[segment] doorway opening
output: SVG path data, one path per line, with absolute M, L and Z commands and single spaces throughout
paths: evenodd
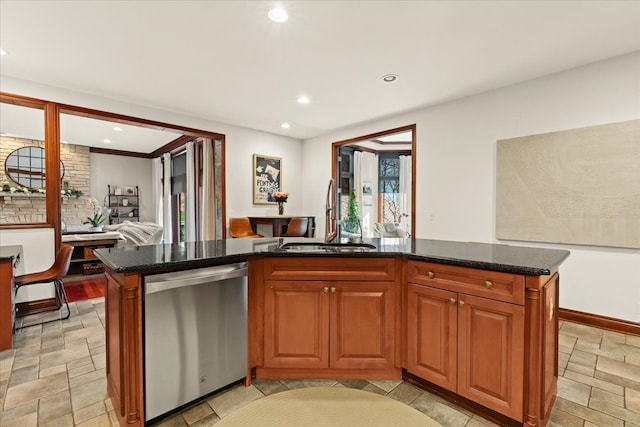
M 342 238 L 367 237 L 408 237 L 415 236 L 415 168 L 416 124 L 387 130 L 342 141 L 334 142 L 332 146 L 332 176 L 336 184 L 336 216 L 338 235 Z

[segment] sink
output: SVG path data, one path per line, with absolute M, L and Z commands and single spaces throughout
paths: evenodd
M 377 248 L 373 245 L 364 243 L 332 243 L 292 242 L 281 245 L 280 249 L 287 252 L 298 253 L 345 253 L 368 252 Z

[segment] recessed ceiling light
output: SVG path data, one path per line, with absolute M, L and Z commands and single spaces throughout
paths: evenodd
M 282 122 L 281 127 L 285 129 L 289 129 L 291 127 L 290 124 L 285 122 L 286 123 L 283 123 Z
M 7 52 L 3 49 L 0 48 L 0 56 L 8 55 L 7 54 Z
M 394 74 L 387 74 L 383 76 L 382 75 L 382 80 L 387 83 L 391 83 L 397 81 L 397 80 L 399 77 L 398 75 Z
M 298 96 L 297 102 L 301 104 L 306 104 L 310 102 L 310 99 L 306 96 L 300 96 L 299 98 Z
M 272 21 L 277 22 L 284 22 L 288 19 L 288 15 L 287 13 L 283 8 L 279 7 L 276 7 L 268 11 L 268 16 Z
M 123 129 L 121 127 L 117 127 L 117 126 L 112 129 L 117 132 L 121 132 Z
M 103 139 L 102 142 L 107 144 L 111 143 L 111 140 L 107 139 Z

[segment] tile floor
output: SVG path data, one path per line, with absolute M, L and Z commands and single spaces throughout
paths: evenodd
M 104 298 L 71 303 L 72 315 L 70 319 L 24 329 L 15 334 L 14 349 L 0 352 L 0 423 L 1 427 L 58 426 L 117 426 L 112 406 L 106 391 L 105 367 Z M 563 321 L 560 331 L 560 345 L 558 395 L 549 424 L 555 426 L 612 426 L 640 427 L 640 337 L 611 332 Z M 486 426 L 492 424 L 485 420 L 402 381 L 326 380 L 256 380 L 251 387 L 237 386 L 212 397 L 160 422 L 158 426 L 209 426 L 248 403 L 267 395 L 288 389 L 321 385 L 353 387 L 389 396 L 422 411 L 446 426 Z M 26 319 L 33 322 L 35 316 Z

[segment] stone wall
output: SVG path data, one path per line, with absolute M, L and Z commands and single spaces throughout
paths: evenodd
M 80 225 L 93 213 L 87 199 L 90 197 L 90 176 L 89 147 L 69 144 L 61 144 L 61 160 L 65 167 L 65 171 L 62 181 L 64 186 L 82 191 L 84 195 L 78 198 L 63 196 L 61 208 L 63 219 L 67 225 Z M 0 223 L 38 223 L 46 221 L 46 199 L 44 194 L 34 193 L 29 194 L 0 192 Z M 19 186 L 7 176 L 5 169 L 5 160 L 10 153 L 19 148 L 27 146 L 38 146 L 43 147 L 45 142 L 4 136 L 0 136 L 0 186 L 7 184 L 14 187 Z

